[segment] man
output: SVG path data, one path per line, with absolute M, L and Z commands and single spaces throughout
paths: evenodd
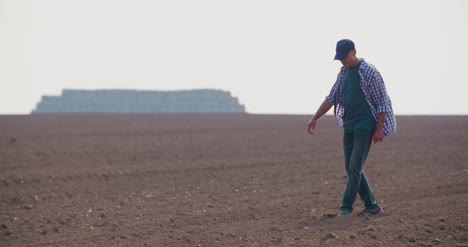
M 343 144 L 345 160 L 345 167 L 348 177 L 347 184 L 340 209 L 339 216 L 347 216 L 351 215 L 354 203 L 358 194 L 364 203 L 365 208 L 361 214 L 370 215 L 382 215 L 383 211 L 375 199 L 366 177 L 363 172 L 363 166 L 366 160 L 372 142 L 377 143 L 383 141 L 384 137 L 396 131 L 396 121 L 394 116 L 390 99 L 387 94 L 383 79 L 375 67 L 356 56 L 356 50 L 353 41 L 346 39 L 337 42 L 335 60 L 340 60 L 343 66 L 338 74 L 337 80 L 333 86 L 331 91 L 307 125 L 308 133 L 314 134 L 318 118 L 326 114 L 333 105 L 338 126 L 343 126 L 344 130 Z

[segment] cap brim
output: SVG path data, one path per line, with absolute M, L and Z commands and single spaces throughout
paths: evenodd
M 346 58 L 348 54 L 340 53 L 336 53 L 335 58 L 334 56 L 334 60 L 341 60 L 339 61 L 346 59 Z

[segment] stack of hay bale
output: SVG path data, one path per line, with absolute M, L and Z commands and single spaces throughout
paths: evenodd
M 204 89 L 198 90 L 164 91 L 115 90 L 63 90 L 62 96 L 44 96 L 31 113 L 245 113 L 245 107 L 239 103 L 238 99 L 234 97 L 228 92 L 220 90 Z

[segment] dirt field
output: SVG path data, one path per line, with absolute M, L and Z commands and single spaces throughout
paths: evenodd
M 32 115 L 28 116 L 0 116 L 0 246 L 468 246 L 468 117 L 397 117 L 399 132 L 372 148 L 365 169 L 377 199 L 386 212 L 385 216 L 372 218 L 357 215 L 364 207 L 358 198 L 352 218 L 335 218 L 346 183 L 342 150 L 342 130 L 336 127 L 333 117 L 328 115 L 319 121 L 316 136 L 307 135 L 305 128 L 308 116 L 240 115 Z

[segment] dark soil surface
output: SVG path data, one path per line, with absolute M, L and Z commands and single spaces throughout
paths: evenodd
M 307 135 L 305 126 L 309 116 L 251 115 L 78 115 L 46 115 L 0 116 L 0 246 L 468 246 L 468 116 L 397 116 L 398 132 L 373 147 L 364 169 L 378 201 L 386 212 L 382 217 L 367 217 L 357 215 L 364 207 L 358 198 L 352 217 L 336 218 L 346 183 L 342 146 L 342 129 L 336 127 L 333 116 L 327 116 L 319 121 L 315 136 Z

